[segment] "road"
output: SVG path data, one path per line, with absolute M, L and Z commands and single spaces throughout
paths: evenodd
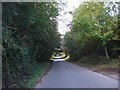
M 55 62 L 52 67 L 50 71 L 44 76 L 42 81 L 35 87 L 37 88 L 118 88 L 118 81 L 103 75 L 89 70 L 87 69 L 76 65 L 65 61 L 60 61 L 62 62 Z

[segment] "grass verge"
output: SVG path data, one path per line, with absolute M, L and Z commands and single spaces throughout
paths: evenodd
M 25 88 L 34 88 L 37 83 L 38 80 L 47 72 L 51 65 L 51 63 L 42 63 L 41 65 L 37 65 L 34 69 L 34 72 L 30 79 L 29 79 L 25 85 Z
M 112 62 L 101 64 L 92 64 L 88 63 L 90 64 L 86 63 L 74 62 L 73 63 L 77 64 L 77 65 L 90 67 L 95 67 L 108 68 L 112 68 L 117 69 L 118 68 L 118 64 L 119 63 L 115 62 L 110 61 Z
M 91 67 L 91 66 L 98 67 L 111 68 L 118 68 L 119 60 L 120 59 L 113 59 L 107 60 L 105 57 L 101 56 L 85 56 L 87 57 L 83 57 L 79 60 L 77 60 L 73 61 L 72 59 L 72 62 L 78 65 L 82 66 L 86 66 Z
M 108 60 L 104 58 L 106 57 L 103 57 L 99 56 L 97 57 L 93 56 L 95 57 L 90 56 L 86 57 L 88 56 L 84 57 L 77 61 L 73 61 L 73 59 L 71 62 L 78 65 L 86 68 L 95 72 L 97 72 L 112 78 L 118 80 L 118 73 L 120 69 L 118 67 L 120 66 L 119 59 L 112 59 Z

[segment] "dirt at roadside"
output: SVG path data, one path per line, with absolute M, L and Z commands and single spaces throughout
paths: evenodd
M 70 62 L 75 64 L 81 66 L 90 70 L 94 72 L 96 72 L 104 75 L 114 79 L 117 80 L 119 80 L 120 81 L 119 75 L 120 77 L 120 72 L 119 63 L 117 67 L 108 66 L 100 65 L 91 66 L 89 65 L 88 67 L 87 63 L 85 66 L 85 64 L 81 64 L 77 62 Z
M 119 71 L 118 68 L 110 68 L 106 67 L 108 68 L 104 67 L 94 67 L 96 66 L 89 67 L 87 66 L 86 68 L 93 71 L 107 76 L 114 79 L 118 80 L 118 78 L 119 80 L 118 75 L 120 75 L 120 71 L 119 73 L 120 69 Z

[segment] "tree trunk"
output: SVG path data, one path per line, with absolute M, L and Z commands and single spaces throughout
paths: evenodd
M 109 56 L 107 50 L 107 46 L 104 47 L 105 51 L 106 57 L 109 61 Z

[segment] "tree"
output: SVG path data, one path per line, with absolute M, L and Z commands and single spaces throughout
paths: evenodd
M 100 54 L 100 53 L 104 51 L 101 49 L 105 48 L 104 49 L 105 54 L 107 59 L 109 59 L 108 50 L 107 51 L 107 46 L 117 35 L 116 36 L 115 32 L 117 28 L 117 20 L 116 15 L 111 14 L 114 13 L 115 13 L 117 9 L 117 5 L 116 3 L 100 2 L 86 2 L 82 4 L 75 10 L 75 11 L 73 15 L 72 27 L 70 32 L 65 36 L 64 40 L 66 48 L 73 54 L 73 51 L 70 51 L 74 49 L 76 54 L 78 54 L 79 57 L 82 56 L 88 55 L 92 53 Z M 73 46 L 69 47 L 68 46 L 69 43 L 74 43 Z M 76 47 L 77 48 L 76 50 L 72 47 Z M 74 39 L 70 41 L 71 37 L 72 39 Z M 69 35 L 70 37 L 68 37 Z
M 5 2 L 2 5 L 2 12 L 3 20 L 2 18 L 3 26 L 2 24 L 3 31 L 2 29 L 3 35 L 3 73 L 2 73 L 4 77 L 3 78 L 3 87 L 23 87 L 23 83 L 28 80 L 29 80 L 30 75 L 33 75 L 34 71 L 33 69 L 37 67 L 36 66 L 42 63 L 43 62 L 48 62 L 54 50 L 54 48 L 58 46 L 59 45 L 59 41 L 60 39 L 59 34 L 57 31 L 57 26 L 56 21 L 55 19 L 58 14 L 58 8 L 56 2 L 50 2 L 52 3 L 47 2 L 41 3 L 43 2 L 35 3 L 13 2 L 9 3 Z

